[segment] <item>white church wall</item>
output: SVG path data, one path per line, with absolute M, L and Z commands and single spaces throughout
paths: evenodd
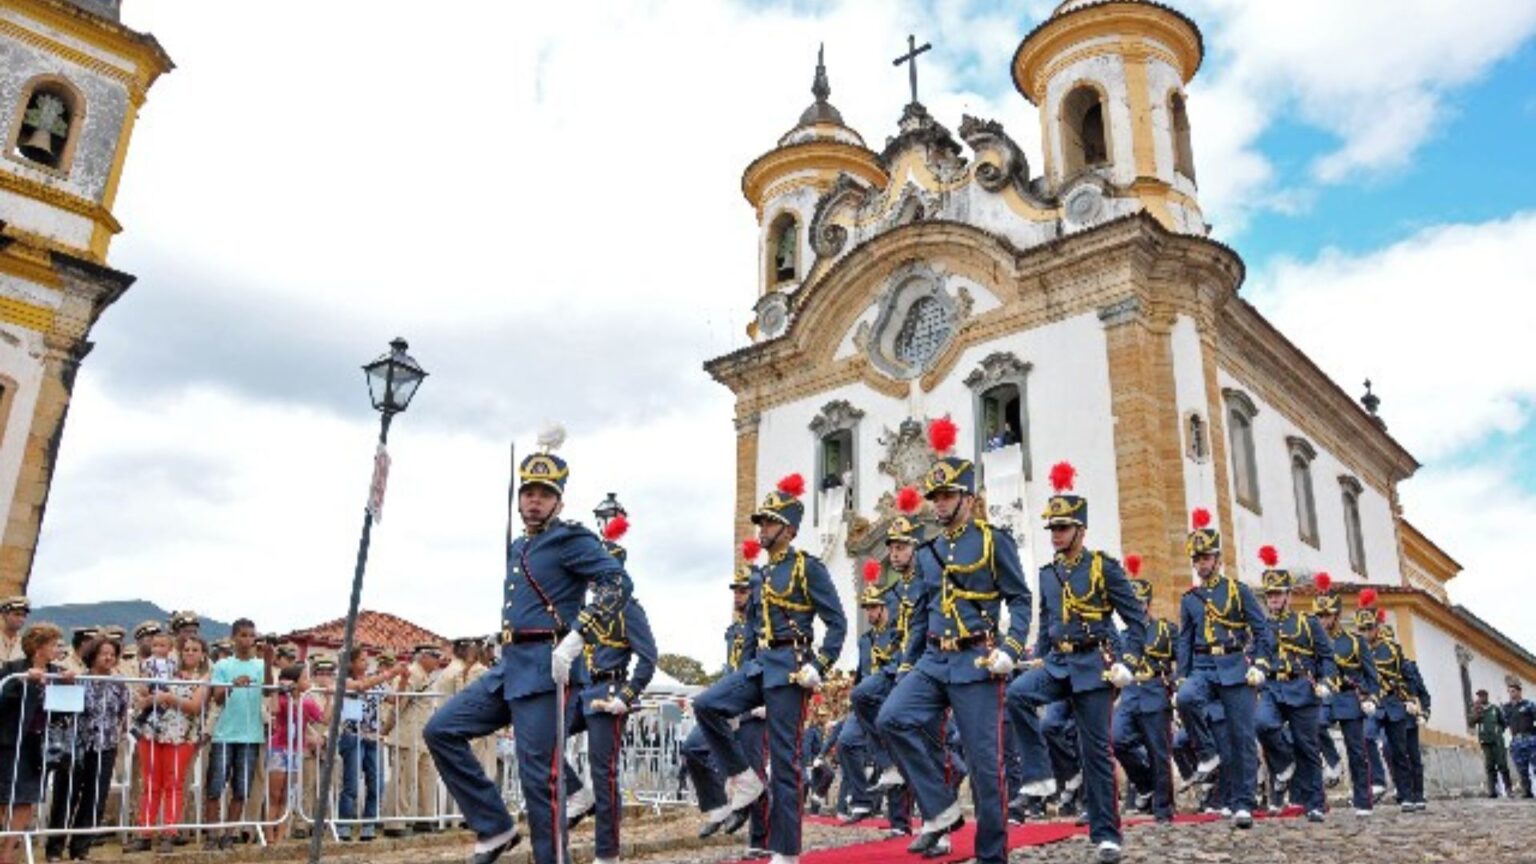
M 1171 339 L 1176 404 L 1179 418 L 1184 475 L 1185 499 L 1189 508 L 1203 507 L 1214 512 L 1217 499 L 1216 469 L 1205 383 L 1203 350 L 1195 321 L 1187 315 L 1178 315 L 1172 328 Z M 1189 417 L 1193 414 L 1200 416 L 1205 432 L 1204 459 L 1192 458 Z
M 84 249 L 89 247 L 94 224 L 86 217 L 44 204 L 36 200 L 0 189 L 0 213 L 5 213 L 5 221 L 74 249 Z
M 1353 472 L 1290 419 L 1225 369 L 1218 369 L 1219 386 L 1243 391 L 1259 411 L 1253 419 L 1253 441 L 1258 480 L 1259 513 L 1237 501 L 1230 424 L 1226 424 L 1229 484 L 1236 534 L 1227 563 L 1255 581 L 1261 569 L 1256 553 L 1262 545 L 1273 545 L 1280 551 L 1282 567 L 1301 574 L 1324 570 L 1341 580 L 1401 584 L 1401 575 L 1395 525 L 1389 501 L 1381 491 L 1366 485 L 1358 499 L 1367 574 L 1353 573 L 1347 545 L 1343 498 L 1339 477 Z M 1300 539 L 1287 436 L 1304 437 L 1317 452 L 1311 466 L 1318 538 L 1316 549 Z
M 1473 694 L 1479 689 L 1488 689 L 1491 702 L 1500 703 L 1506 699 L 1506 678 L 1514 671 L 1501 665 L 1474 645 L 1463 642 L 1426 619 L 1415 616 L 1411 626 L 1413 637 L 1412 657 L 1417 663 L 1433 701 L 1429 727 L 1446 734 L 1469 738 L 1465 722 L 1465 706 L 1461 689 L 1460 666 L 1456 651 L 1458 644 L 1470 654 L 1469 677 Z M 1524 692 L 1531 694 L 1536 680 L 1521 679 Z M 1399 634 L 1405 629 L 1397 623 Z
M 43 372 L 42 364 L 36 355 L 40 355 L 42 337 L 35 332 L 9 324 L 0 324 L 0 374 L 14 383 L 15 392 L 11 394 L 9 410 L 0 433 L 0 503 L 0 507 L 8 508 L 13 500 Z M 0 293 L 10 294 L 4 284 L 15 281 L 12 277 L 0 276 Z M 7 511 L 0 516 L 8 520 L 11 514 Z

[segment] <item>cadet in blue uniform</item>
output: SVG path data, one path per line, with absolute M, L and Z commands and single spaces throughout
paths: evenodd
M 908 657 L 919 657 L 926 646 L 926 619 L 918 620 L 914 613 L 918 607 L 923 584 L 917 579 L 914 553 L 921 536 L 912 516 L 921 505 L 922 498 L 915 488 L 906 487 L 897 492 L 896 501 L 900 513 L 894 517 L 886 533 L 887 565 L 896 577 L 884 593 L 887 603 L 887 612 L 897 644 L 892 661 L 883 665 L 879 673 L 864 677 L 851 691 L 849 705 L 866 732 L 870 756 L 876 767 L 877 777 L 872 792 L 892 792 L 905 787 L 905 780 L 891 758 L 886 739 L 877 726 L 878 713 L 894 687 L 897 678 L 910 670 Z
M 1366 718 L 1376 713 L 1380 684 L 1371 650 L 1366 641 L 1343 627 L 1340 598 L 1333 592 L 1325 574 L 1318 574 L 1316 581 L 1319 593 L 1314 597 L 1314 610 L 1332 643 L 1336 674 L 1329 687 L 1334 691 L 1328 706 L 1329 720 L 1339 725 L 1344 741 L 1351 786 L 1352 803 L 1357 817 L 1369 816 L 1373 807 L 1373 776 L 1366 750 L 1364 729 Z M 1374 615 L 1367 610 L 1367 614 L 1374 625 Z M 1326 725 L 1320 734 L 1329 735 Z
M 928 474 L 926 486 L 942 534 L 917 549 L 918 576 L 924 588 L 913 615 L 925 617 L 927 646 L 918 657 L 910 653 L 903 662 L 914 667 L 899 680 L 876 720 L 909 784 L 925 820 L 909 851 L 936 855 L 947 835 L 964 823 L 960 803 L 933 757 L 937 742 L 927 736 L 948 707 L 964 744 L 977 824 L 975 851 L 978 864 L 1002 864 L 1006 861 L 1007 801 L 1004 761 L 1004 701 L 1007 678 L 1024 654 L 1031 614 L 1031 599 L 1012 536 L 973 516 L 975 471 L 970 460 L 941 454 Z M 948 453 L 956 436 L 954 424 L 944 417 L 929 424 L 929 443 L 937 454 Z M 1003 605 L 1010 615 L 1006 637 L 1001 629 Z
M 1403 753 L 1406 759 L 1406 777 L 1409 784 L 1406 791 L 1399 789 L 1397 795 L 1403 812 L 1418 812 L 1427 808 L 1424 791 L 1422 752 L 1419 735 L 1420 723 L 1427 723 L 1431 706 L 1430 695 L 1414 660 L 1406 655 L 1390 624 L 1380 623 L 1377 632 L 1379 640 L 1389 646 L 1399 659 L 1401 672 L 1403 701 L 1406 718 L 1403 729 Z
M 1509 700 L 1500 709 L 1511 734 L 1510 752 L 1518 777 L 1521 796 L 1527 799 L 1533 798 L 1532 783 L 1532 771 L 1536 766 L 1536 702 L 1524 698 L 1521 685 L 1518 681 L 1510 682 L 1507 689 Z M 1510 793 L 1512 798 L 1515 791 L 1511 788 Z
M 563 432 L 540 438 L 546 450 L 525 458 L 519 468 L 518 510 L 526 531 L 509 546 L 502 615 L 501 662 L 442 706 L 427 723 L 423 736 L 441 777 L 476 836 L 473 864 L 489 864 L 521 840 L 514 819 L 505 807 L 496 784 L 486 776 L 469 742 L 511 724 L 514 728 L 518 771 L 531 829 L 534 859 L 539 864 L 556 862 L 556 827 L 563 827 L 564 813 L 557 814 L 553 777 L 564 741 L 557 741 L 557 687 L 569 689 L 570 668 L 588 639 L 610 626 L 627 605 L 632 585 L 623 567 L 595 534 L 579 524 L 558 520 L 569 469 L 564 461 L 550 452 L 563 438 Z M 581 603 L 590 589 L 592 599 L 584 609 Z M 561 851 L 561 860 L 570 861 L 568 852 Z
M 1318 741 L 1321 704 L 1332 695 L 1331 683 L 1339 674 L 1333 659 L 1332 640 L 1317 617 L 1288 608 L 1294 579 L 1288 571 L 1278 567 L 1278 555 L 1267 545 L 1259 551 L 1267 567 L 1261 577 L 1278 649 L 1272 677 L 1262 688 L 1256 724 L 1272 774 L 1288 780 L 1290 801 L 1304 808 L 1307 821 L 1320 822 L 1325 819 L 1326 797 L 1322 774 L 1322 758 Z M 1281 741 L 1288 730 L 1289 741 Z
M 730 584 L 733 597 L 732 622 L 724 633 L 726 656 L 720 678 L 738 670 L 756 655 L 757 647 L 756 625 L 758 610 L 752 603 L 756 576 L 750 564 L 743 564 L 736 572 Z M 707 814 L 726 805 L 725 777 L 712 757 L 701 726 L 696 725 L 682 745 L 681 755 L 694 787 L 700 811 Z M 747 760 L 760 777 L 766 778 L 767 729 L 765 720 L 755 710 L 738 718 L 736 738 Z M 764 796 L 750 808 L 748 857 L 766 857 L 767 801 Z M 702 840 L 722 828 L 724 822 L 709 820 L 699 834 Z M 756 558 L 760 550 L 753 548 L 748 559 Z
M 645 611 L 637 598 L 631 597 L 619 615 L 593 626 L 594 641 L 587 643 L 572 680 L 579 682 L 578 698 L 570 708 L 573 720 L 567 727 L 569 735 L 585 730 L 591 786 L 581 784 L 579 772 L 567 761 L 565 773 L 567 789 L 575 792 L 567 797 L 568 827 L 573 827 L 589 814 L 595 814 L 595 864 L 617 864 L 620 852 L 620 830 L 622 803 L 619 787 L 625 717 L 653 677 L 658 653 Z M 616 543 L 615 527 L 621 522 L 615 518 L 604 528 L 605 546 L 620 562 L 627 565 L 627 552 Z
M 1114 752 L 1141 799 L 1149 796 L 1153 814 L 1158 822 L 1171 822 L 1174 814 L 1174 793 L 1171 756 L 1172 740 L 1172 710 L 1170 686 L 1173 674 L 1173 653 L 1177 627 L 1166 619 L 1150 619 L 1153 588 L 1151 581 L 1138 578 L 1141 562 L 1139 556 L 1127 555 L 1125 563 L 1133 590 L 1150 620 L 1141 663 L 1133 670 L 1135 683 L 1122 689 L 1116 708 L 1112 730 Z M 1145 756 L 1134 756 L 1139 750 Z
M 1413 718 L 1420 710 L 1414 696 L 1405 665 L 1405 658 L 1399 646 L 1383 637 L 1381 616 L 1383 609 L 1368 618 L 1364 615 L 1357 617 L 1357 627 L 1370 643 L 1376 667 L 1382 684 L 1381 715 L 1377 718 L 1386 736 L 1386 758 L 1393 782 L 1395 796 L 1403 813 L 1416 811 L 1412 760 L 1409 753 L 1410 727 Z
M 1071 493 L 1075 471 L 1069 463 L 1058 463 L 1049 473 L 1054 492 L 1043 514 L 1055 553 L 1051 563 L 1040 568 L 1040 618 L 1035 654 L 1044 664 L 1027 672 L 1008 687 L 1008 705 L 1015 729 L 1034 726 L 1037 708 L 1061 700 L 1069 701 L 1076 724 L 1090 838 L 1097 845 L 1100 862 L 1119 861 L 1122 840 L 1110 739 L 1115 690 L 1134 683 L 1132 669 L 1141 667 L 1147 626 L 1145 612 L 1118 560 L 1083 547 L 1089 518 L 1087 499 Z M 1019 737 L 1027 782 L 1047 758 L 1037 750 L 1039 736 L 1025 733 Z M 1124 624 L 1123 636 L 1117 632 L 1113 619 L 1116 614 Z
M 848 625 L 833 580 L 820 560 L 792 546 L 803 515 L 804 479 L 798 474 L 784 478 L 752 517 L 770 562 L 762 569 L 754 600 L 761 609 L 757 656 L 695 698 L 695 712 L 713 756 L 728 776 L 728 810 L 712 812 L 710 820 L 726 822 L 725 830 L 736 831 L 748 816 L 748 809 L 765 791 L 762 781 L 749 764 L 731 729 L 731 720 L 760 706 L 766 708 L 772 784 L 768 838 L 774 864 L 796 863 L 800 851 L 802 779 L 799 756 L 809 694 L 818 687 L 841 653 Z M 822 620 L 825 632 L 819 651 L 814 646 L 814 619 Z
M 900 648 L 899 633 L 888 624 L 888 604 L 886 595 L 896 583 L 882 590 L 878 584 L 881 569 L 877 561 L 866 561 L 866 587 L 861 597 L 861 606 L 865 611 L 868 628 L 860 637 L 858 665 L 855 674 L 855 688 L 868 678 L 884 678 L 885 667 L 895 665 L 895 654 Z M 846 823 L 857 823 L 872 814 L 876 805 L 868 780 L 867 766 L 870 761 L 870 735 L 856 714 L 850 712 L 843 722 L 838 741 L 842 780 L 849 792 L 849 808 Z
M 1194 739 L 1202 757 L 1196 776 L 1207 775 L 1219 765 L 1226 779 L 1227 800 L 1221 803 L 1232 812 L 1233 825 L 1249 829 L 1257 802 L 1255 786 L 1258 760 L 1255 726 L 1256 690 L 1264 685 L 1273 653 L 1273 634 L 1263 608 L 1247 585 L 1221 571 L 1221 541 L 1219 531 L 1209 527 L 1210 513 L 1198 508 L 1192 515 L 1193 529 L 1186 544 L 1199 582 L 1181 598 L 1180 629 L 1175 651 L 1179 677 L 1175 704 L 1184 725 Z M 1207 720 L 1205 706 L 1213 700 L 1221 701 L 1226 720 L 1227 748 L 1219 748 Z

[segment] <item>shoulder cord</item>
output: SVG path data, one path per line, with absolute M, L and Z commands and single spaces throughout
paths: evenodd
M 1062 605 L 1061 614 L 1063 624 L 1068 624 L 1074 615 L 1085 621 L 1098 622 L 1111 612 L 1105 588 L 1101 553 L 1093 552 L 1091 558 L 1089 587 L 1084 595 L 1078 596 L 1071 589 L 1069 571 L 1064 579 L 1059 561 L 1052 561 L 1062 588 Z
M 762 584 L 762 593 L 765 606 L 777 607 L 786 611 L 785 617 L 794 631 L 795 638 L 800 639 L 806 638 L 804 633 L 792 616 L 787 615 L 789 611 L 814 612 L 814 605 L 809 602 L 804 553 L 796 549 L 795 556 L 788 583 L 783 592 L 775 591 L 772 586 L 772 571 L 765 572 Z M 765 608 L 763 615 L 765 638 L 771 641 L 774 637 L 771 610 Z M 798 587 L 800 601 L 790 599 L 795 596 Z
M 960 639 L 971 635 L 956 607 L 956 600 L 969 600 L 990 633 L 996 635 L 997 627 L 981 603 L 998 599 L 1001 594 L 995 589 L 997 584 L 993 539 L 990 527 L 984 522 L 978 520 L 975 524 L 982 537 L 982 555 L 974 562 L 962 565 L 947 564 L 941 559 L 933 545 L 927 546 L 941 568 L 941 611 L 944 616 L 955 621 Z M 987 592 L 972 591 L 965 588 L 953 576 L 976 572 L 987 566 L 992 570 L 994 590 Z
M 1219 623 L 1230 631 L 1247 630 L 1248 626 L 1238 585 L 1235 580 L 1223 576 L 1219 582 L 1227 584 L 1227 599 L 1220 611 L 1210 602 L 1209 591 L 1203 599 L 1205 609 L 1204 622 L 1204 636 L 1207 644 L 1215 643 L 1214 624 Z

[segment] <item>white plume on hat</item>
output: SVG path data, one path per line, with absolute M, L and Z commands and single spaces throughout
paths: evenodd
M 537 443 L 544 452 L 552 452 L 562 446 L 566 438 L 566 431 L 563 425 L 556 423 L 551 423 L 538 433 Z

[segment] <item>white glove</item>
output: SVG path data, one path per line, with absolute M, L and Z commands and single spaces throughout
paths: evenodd
M 595 710 L 607 713 L 616 716 L 621 716 L 628 713 L 629 707 L 622 699 L 615 697 L 608 699 L 602 699 L 594 700 L 591 707 Z
M 821 768 L 824 764 L 824 760 L 822 756 L 817 756 L 813 761 L 812 768 L 817 769 Z
M 986 667 L 993 676 L 1007 676 L 1011 674 L 1015 666 L 1015 662 L 1009 654 L 994 648 L 986 659 Z
M 584 641 L 580 633 L 573 631 L 565 636 L 552 652 L 551 663 L 551 673 L 555 683 L 563 688 L 569 681 L 571 668 L 575 660 L 580 654 L 584 646 Z
M 755 719 L 766 719 L 766 705 L 762 706 L 759 706 L 750 710 L 749 715 Z
M 1258 667 L 1254 666 L 1249 668 L 1245 677 L 1246 683 L 1251 687 L 1257 688 L 1262 686 L 1266 682 L 1267 677 L 1264 671 Z
M 818 669 L 812 663 L 805 663 L 792 677 L 799 685 L 808 690 L 815 690 L 821 685 L 822 679 Z
M 1332 690 L 1324 683 L 1318 683 L 1314 689 L 1315 696 L 1320 700 L 1327 700 L 1332 694 Z
M 1120 689 L 1130 685 L 1134 682 L 1134 675 L 1124 663 L 1116 662 L 1109 668 L 1109 681 L 1115 688 Z
M 1368 716 L 1374 716 L 1377 712 L 1377 706 L 1375 702 L 1366 698 L 1360 702 L 1362 712 Z
M 1408 714 L 1415 717 L 1419 716 L 1421 712 L 1421 708 L 1417 702 L 1411 701 L 1406 703 L 1405 708 Z

